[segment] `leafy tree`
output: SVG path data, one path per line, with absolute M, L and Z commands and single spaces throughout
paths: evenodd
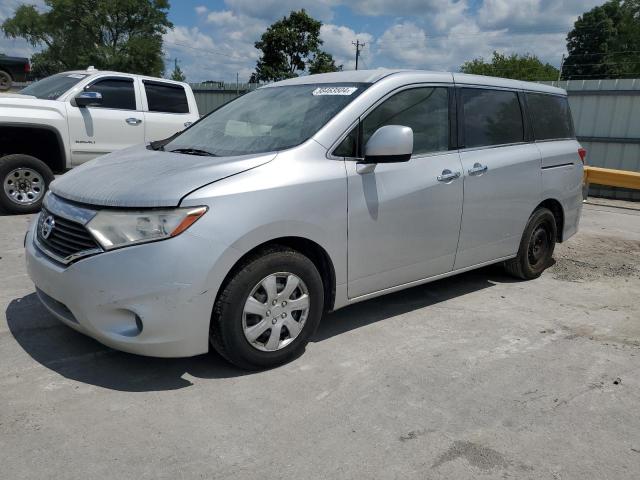
M 563 71 L 563 79 L 611 78 L 623 78 L 640 74 L 640 10 L 640 0 L 612 0 L 595 7 L 578 18 L 567 37 L 567 49 L 569 54 L 564 64 Z
M 171 80 L 183 82 L 187 80 L 185 75 L 179 66 L 177 57 L 174 62 L 174 68 L 171 74 L 170 78 Z
M 17 8 L 13 17 L 6 20 L 1 27 L 7 37 L 25 39 L 33 46 L 44 46 L 43 50 L 32 57 L 34 73 L 39 77 L 65 70 L 83 68 L 93 64 L 98 68 L 158 76 L 162 74 L 164 67 L 162 52 L 162 36 L 172 25 L 167 16 L 169 5 L 168 0 L 45 0 L 47 10 L 40 14 L 32 5 L 23 5 Z
M 257 62 L 255 73 L 251 77 L 250 82 L 255 83 L 263 81 L 274 81 L 298 76 L 298 72 L 303 72 L 309 66 L 327 68 L 333 63 L 328 61 L 331 56 L 319 49 L 323 42 L 319 37 L 320 33 L 321 22 L 311 18 L 303 8 L 299 11 L 292 11 L 290 15 L 272 24 L 255 44 L 256 48 L 262 51 L 262 55 Z M 318 63 L 313 63 L 317 57 Z
M 499 77 L 531 81 L 534 80 L 557 80 L 559 72 L 555 67 L 547 63 L 544 63 L 534 55 L 528 54 L 521 55 L 517 54 L 505 55 L 494 51 L 492 59 L 488 62 L 481 58 L 466 62 L 460 67 L 460 71 L 464 73 Z
M 324 73 L 340 71 L 342 70 L 342 65 L 338 66 L 335 63 L 335 61 L 330 53 L 322 51 L 320 51 L 314 57 L 309 64 L 308 70 L 310 74 Z

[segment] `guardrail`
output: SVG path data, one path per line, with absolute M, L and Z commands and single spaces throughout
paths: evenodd
M 633 189 L 640 189 L 640 172 L 627 171 L 589 166 L 584 166 L 584 178 L 585 184 L 593 184 L 607 186 L 619 187 Z

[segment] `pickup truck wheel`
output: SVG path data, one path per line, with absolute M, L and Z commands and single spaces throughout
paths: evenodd
M 237 267 L 220 293 L 213 310 L 210 332 L 210 341 L 219 354 L 240 368 L 252 370 L 274 367 L 289 361 L 301 354 L 319 324 L 323 312 L 324 294 L 322 279 L 313 262 L 297 251 L 284 247 L 276 246 L 253 254 Z
M 0 181 L 2 185 L 0 192 L 0 207 L 8 213 L 19 214 L 35 213 L 40 210 L 45 193 L 50 183 L 54 179 L 54 175 L 48 166 L 40 160 L 32 156 L 21 154 L 12 154 L 0 158 Z
M 0 70 L 0 91 L 6 91 L 10 89 L 12 85 L 12 79 L 9 73 L 8 73 L 4 71 Z

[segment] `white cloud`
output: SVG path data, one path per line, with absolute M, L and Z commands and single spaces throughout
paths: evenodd
M 387 29 L 376 42 L 377 51 L 385 63 L 382 66 L 389 68 L 415 68 L 428 69 L 427 62 L 427 39 L 425 31 L 412 22 L 405 22 L 396 24 Z
M 214 50 L 216 46 L 212 38 L 200 31 L 199 27 L 191 27 L 177 26 L 167 32 L 163 38 L 164 42 L 169 45 L 202 49 Z
M 293 10 L 305 9 L 311 16 L 322 21 L 330 21 L 333 17 L 333 12 L 331 7 L 339 3 L 338 0 L 225 0 L 225 3 L 231 10 L 248 16 L 265 20 L 273 21 L 287 15 Z
M 189 28 L 178 25 L 164 36 L 167 61 L 167 74 L 171 69 L 172 58 L 178 58 L 188 81 L 197 82 L 206 80 L 227 81 L 235 80 L 237 72 L 242 82 L 246 82 L 254 69 L 259 53 L 254 47 L 254 43 L 267 26 L 264 21 L 229 10 L 212 10 L 196 7 L 196 11 L 201 19 L 199 26 Z
M 515 2 L 511 0 L 484 0 L 482 5 L 478 12 L 478 24 L 485 28 L 507 28 L 511 31 L 521 31 L 525 30 L 550 32 L 569 29 L 579 14 L 588 10 L 597 5 L 602 4 L 602 0 L 567 0 L 563 1 L 551 0 L 519 0 Z
M 344 70 L 350 70 L 355 68 L 355 48 L 352 43 L 357 39 L 366 44 L 363 52 L 364 60 L 370 65 L 373 59 L 371 55 L 367 55 L 368 49 L 371 45 L 373 41 L 373 35 L 363 32 L 357 33 L 353 30 L 345 26 L 341 26 L 330 24 L 323 24 L 320 31 L 320 36 L 324 43 L 322 49 L 332 54 L 337 65 L 343 65 Z
M 393 1 L 385 0 L 356 0 L 346 1 L 342 2 L 361 15 L 376 16 L 387 15 L 392 16 L 396 16 L 400 15 L 413 21 L 424 20 L 442 29 L 449 27 L 455 22 L 461 20 L 464 13 L 468 8 L 468 4 L 467 0 L 397 0 Z

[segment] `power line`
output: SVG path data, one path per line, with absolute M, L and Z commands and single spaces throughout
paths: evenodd
M 175 42 L 164 40 L 164 43 L 171 45 L 182 47 L 194 50 L 205 52 L 212 55 L 216 55 L 234 59 L 239 60 L 248 60 L 248 57 L 240 57 L 219 52 L 212 50 L 192 46 Z
M 626 51 L 605 52 L 591 53 L 569 53 L 569 56 L 604 56 L 609 55 L 630 54 L 640 54 L 640 51 L 631 51 Z

